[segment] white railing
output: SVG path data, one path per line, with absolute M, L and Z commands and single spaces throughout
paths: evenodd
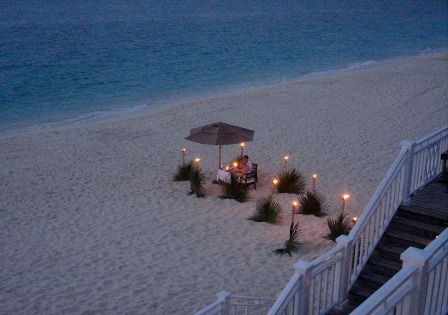
M 448 149 L 448 126 L 446 126 L 416 142 L 402 141 L 402 148 L 382 182 L 366 207 L 356 225 L 348 236 L 342 236 L 337 239 L 338 245 L 346 247 L 347 257 L 345 268 L 345 283 L 344 293 L 348 291 L 358 276 L 390 222 L 396 211 L 402 203 L 407 201 L 415 191 L 435 178 L 441 171 L 442 162 L 440 157 L 443 152 Z
M 435 314 L 445 314 L 448 310 L 448 228 L 443 233 L 423 250 L 411 247 L 401 254 L 401 258 L 403 261 L 403 268 L 380 289 L 371 296 L 355 310 L 350 315 L 387 314 L 420 314 L 424 315 Z
M 291 314 L 322 314 L 337 304 L 339 300 L 339 296 L 340 276 L 343 259 L 343 248 L 334 248 L 311 263 L 301 260 L 294 265 L 295 269 L 295 273 L 271 309 L 268 314 L 280 314 L 284 315 Z
M 399 206 L 410 198 L 411 194 L 431 181 L 441 172 L 442 162 L 440 157 L 443 152 L 448 149 L 448 125 L 416 142 L 402 141 L 402 148 L 377 190 L 366 207 L 354 228 L 348 236 L 343 235 L 337 238 L 337 246 L 313 262 L 300 261 L 294 265 L 295 273 L 269 312 L 269 315 L 306 314 L 323 314 L 336 305 L 345 301 L 348 292 L 382 236 Z M 225 315 L 230 313 L 197 313 L 197 315 L 221 314 Z
M 205 308 L 194 314 L 195 315 L 244 315 L 265 313 L 271 308 L 275 301 L 275 299 L 266 299 L 243 296 L 232 296 L 232 294 L 226 291 L 222 291 L 217 294 L 218 298 L 216 301 L 209 305 Z

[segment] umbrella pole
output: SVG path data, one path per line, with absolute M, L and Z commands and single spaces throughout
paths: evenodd
M 220 169 L 221 161 L 221 145 L 219 145 L 219 156 L 218 169 Z

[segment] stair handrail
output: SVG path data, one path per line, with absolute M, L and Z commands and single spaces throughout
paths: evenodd
M 448 124 L 432 133 L 414 142 L 407 140 L 401 142 L 402 146 L 401 150 L 363 212 L 355 226 L 348 236 L 341 236 L 336 240 L 338 245 L 346 247 L 346 256 L 343 293 L 344 298 L 360 273 L 400 205 L 409 200 L 411 194 L 437 177 L 441 170 L 441 155 L 448 147 Z
M 353 311 L 350 315 L 364 315 L 381 313 L 385 314 L 394 313 L 399 310 L 403 311 L 406 310 L 405 314 L 446 314 L 448 310 L 448 241 L 448 227 L 432 242 L 425 249 L 418 249 L 410 246 L 400 257 L 403 262 L 403 268 L 388 281 L 378 290 Z

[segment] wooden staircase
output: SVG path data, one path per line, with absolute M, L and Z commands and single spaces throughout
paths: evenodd
M 357 279 L 350 290 L 348 296 L 348 302 L 341 311 L 335 308 L 326 313 L 329 315 L 339 315 L 348 314 L 363 302 L 397 273 L 402 268 L 402 262 L 400 258 L 401 253 L 411 246 L 421 249 L 425 248 L 428 244 L 448 226 L 448 183 L 435 181 L 430 183 L 412 196 L 410 201 L 405 205 L 400 206 L 377 246 Z

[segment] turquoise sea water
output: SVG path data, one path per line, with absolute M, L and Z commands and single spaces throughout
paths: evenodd
M 0 4 L 0 134 L 13 131 L 37 129 L 59 124 L 73 123 L 94 117 L 120 114 L 174 101 L 179 101 L 297 79 L 306 74 L 349 68 L 360 64 L 400 57 L 412 56 L 448 47 L 448 5 L 446 0 L 414 1 L 296 0 L 292 1 L 242 0 L 215 1 L 197 0 L 184 1 L 76 0 L 43 1 L 37 0 L 3 0 Z

